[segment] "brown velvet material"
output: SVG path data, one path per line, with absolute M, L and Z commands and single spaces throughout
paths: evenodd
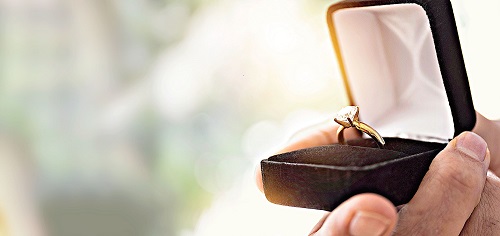
M 440 150 L 444 149 L 445 144 L 432 143 L 393 138 L 386 138 L 386 148 L 380 150 L 371 139 L 365 139 L 352 141 L 347 145 L 336 144 L 305 149 L 273 156 L 261 162 L 265 195 L 270 202 L 283 205 L 290 206 L 324 210 L 332 210 L 350 197 L 360 193 L 370 192 L 379 194 L 387 198 L 396 205 L 404 204 L 409 201 L 416 191 L 432 160 Z

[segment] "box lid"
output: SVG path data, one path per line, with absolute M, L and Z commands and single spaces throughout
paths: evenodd
M 447 0 L 347 0 L 332 5 L 328 10 L 327 19 L 340 70 L 351 105 L 359 105 L 361 120 L 371 125 L 385 137 L 398 137 L 425 141 L 446 142 L 462 132 L 472 130 L 476 122 L 476 118 L 451 3 Z

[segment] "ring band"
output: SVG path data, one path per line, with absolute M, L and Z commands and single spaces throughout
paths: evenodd
M 339 143 L 345 145 L 346 143 L 344 137 L 344 129 L 353 127 L 368 135 L 376 141 L 377 145 L 381 148 L 383 148 L 385 144 L 385 141 L 379 133 L 369 125 L 359 121 L 359 106 L 349 106 L 340 110 L 336 117 L 333 119 L 340 125 L 337 131 L 337 137 Z

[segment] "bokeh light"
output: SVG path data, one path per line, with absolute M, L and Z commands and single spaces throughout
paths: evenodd
M 71 1 L 53 0 L 27 1 L 7 0 L 0 3 L 0 226 L 10 235 L 305 235 L 324 212 L 278 206 L 268 203 L 252 182 L 255 164 L 277 151 L 297 131 L 329 120 L 332 114 L 346 103 L 345 95 L 340 81 L 325 19 L 326 9 L 333 1 L 321 0 L 211 0 Z M 494 66 L 500 47 L 497 43 L 500 34 L 486 26 L 499 21 L 497 1 L 488 0 L 486 9 L 473 2 L 454 1 L 475 104 L 479 111 L 491 118 L 500 118 L 500 110 L 495 108 L 499 73 Z

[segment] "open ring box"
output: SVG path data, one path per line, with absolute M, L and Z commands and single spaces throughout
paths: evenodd
M 407 203 L 416 192 L 433 159 L 453 137 L 474 127 L 476 119 L 452 7 L 449 0 L 347 0 L 336 3 L 329 8 L 327 18 L 337 59 L 350 102 L 360 107 L 360 120 L 370 125 L 384 137 L 386 144 L 383 149 L 377 148 L 376 143 L 368 137 L 348 141 L 348 145 L 335 144 L 304 149 L 273 156 L 261 162 L 263 184 L 266 197 L 271 202 L 282 205 L 331 211 L 341 203 L 356 194 L 370 192 L 382 195 L 397 205 Z

